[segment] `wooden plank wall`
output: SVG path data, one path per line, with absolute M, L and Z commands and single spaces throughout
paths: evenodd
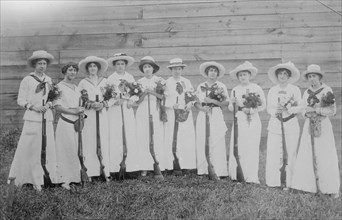
M 0 78 L 1 124 L 5 126 L 21 126 L 23 111 L 15 102 L 20 80 L 32 70 L 26 66 L 26 60 L 34 50 L 47 50 L 55 56 L 55 60 L 48 70 L 48 74 L 57 82 L 62 79 L 59 67 L 70 61 L 78 62 L 86 56 L 93 55 L 108 58 L 115 53 L 123 52 L 135 57 L 138 62 L 145 55 L 152 55 L 161 67 L 159 74 L 166 79 L 170 74 L 166 67 L 171 58 L 180 57 L 188 64 L 185 75 L 196 87 L 203 79 L 198 73 L 198 68 L 201 63 L 208 60 L 215 60 L 223 64 L 228 71 L 248 59 L 260 70 L 255 82 L 264 88 L 266 95 L 272 84 L 266 75 L 268 68 L 281 62 L 292 60 L 302 72 L 311 63 L 319 64 L 327 74 L 324 79 L 327 84 L 332 86 L 337 97 L 338 111 L 334 124 L 340 127 L 341 117 L 341 14 L 341 0 L 306 0 L 302 1 L 262 0 L 189 0 L 185 1 L 169 0 L 160 1 L 156 0 L 134 1 L 112 0 L 114 1 L 39 1 L 34 3 L 1 1 L 1 74 Z M 236 79 L 227 75 L 221 80 L 231 89 L 238 83 Z M 129 70 L 137 79 L 141 76 L 136 63 Z M 265 129 L 268 118 L 267 113 L 261 113 Z M 303 91 L 308 85 L 302 80 L 297 83 Z M 227 113 L 227 121 L 231 120 L 231 115 Z M 105 73 L 109 75 L 114 70 L 110 69 Z M 79 79 L 85 76 L 80 75 Z

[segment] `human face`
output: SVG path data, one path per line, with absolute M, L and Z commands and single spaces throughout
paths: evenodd
M 183 71 L 183 67 L 172 67 L 171 70 L 172 75 L 175 77 L 180 77 L 182 75 Z
M 88 71 L 90 75 L 97 75 L 98 71 L 98 68 L 96 64 L 94 63 L 90 63 L 88 67 Z
M 218 77 L 218 73 L 219 74 L 216 68 L 209 68 L 208 73 L 208 78 L 212 81 L 216 81 Z
M 309 81 L 312 86 L 316 86 L 320 85 L 320 81 L 321 79 L 319 75 L 315 73 L 309 73 L 307 76 L 308 81 Z
M 124 73 L 126 68 L 126 62 L 122 60 L 117 60 L 115 63 L 114 67 L 115 67 L 117 73 Z
M 277 76 L 279 82 L 282 84 L 287 82 L 289 78 L 289 76 L 286 70 L 283 70 L 279 72 Z
M 237 74 L 239 81 L 243 84 L 248 84 L 250 79 L 251 75 L 248 71 L 241 71 Z
M 67 70 L 65 74 L 65 78 L 70 81 L 74 79 L 75 79 L 76 76 L 78 72 L 73 66 L 70 66 Z
M 44 73 L 47 67 L 47 63 L 46 60 L 42 59 L 43 60 L 40 60 L 36 63 L 35 68 L 35 72 L 38 73 L 42 73 L 40 74 Z
M 143 71 L 145 75 L 145 77 L 150 78 L 152 77 L 153 73 L 153 67 L 149 64 L 144 64 L 143 69 Z

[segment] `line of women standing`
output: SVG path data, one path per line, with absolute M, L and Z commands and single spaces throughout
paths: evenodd
M 190 81 L 182 76 L 186 64 L 179 58 L 172 59 L 168 68 L 172 75 L 167 81 L 156 75 L 160 68 L 152 57 L 148 56 L 141 59 L 139 69 L 144 76 L 136 82 L 126 69 L 134 63 L 134 58 L 122 53 L 116 54 L 107 60 L 93 56 L 87 57 L 77 64 L 70 63 L 61 68 L 65 77 L 58 85 L 61 96 L 43 106 L 37 102 L 41 100 L 49 101 L 47 95 L 52 81 L 44 72 L 54 58 L 45 51 L 35 51 L 28 61 L 35 71 L 23 79 L 19 89 L 18 104 L 26 108 L 24 127 L 11 168 L 9 179 L 15 179 L 16 186 L 31 182 L 38 191 L 43 184 L 42 169 L 39 165 L 39 143 L 41 133 L 37 132 L 33 135 L 30 126 L 41 126 L 40 115 L 45 112 L 48 119 L 48 168 L 53 183 L 62 183 L 64 188 L 69 189 L 70 182 L 80 182 L 79 143 L 77 130 L 74 125 L 81 114 L 84 119 L 82 135 L 84 163 L 89 178 L 103 175 L 107 182 L 112 173 L 118 173 L 123 167 L 126 172 L 142 171 L 141 175 L 146 176 L 146 171 L 153 170 L 154 162 L 162 170 L 173 170 L 176 162 L 181 169 L 197 169 L 198 175 L 209 174 L 212 170 L 217 177 L 229 176 L 232 180 L 237 180 L 237 167 L 241 167 L 245 182 L 258 183 L 259 151 L 261 132 L 261 121 L 258 113 L 266 108 L 271 117 L 268 126 L 266 171 L 266 185 L 273 187 L 292 188 L 312 192 L 319 192 L 338 195 L 339 191 L 339 179 L 338 162 L 332 128 L 328 117 L 336 114 L 336 103 L 327 98 L 327 94 L 332 94 L 331 88 L 321 82 L 324 74 L 317 65 L 310 65 L 303 75 L 311 83 L 311 87 L 306 90 L 302 100 L 299 88 L 293 84 L 300 78 L 299 70 L 290 62 L 277 65 L 269 69 L 268 76 L 275 86 L 270 89 L 266 100 L 263 90 L 256 84 L 249 81 L 257 76 L 257 69 L 249 62 L 244 62 L 229 73 L 241 82 L 233 90 L 229 98 L 226 86 L 218 80 L 225 75 L 225 68 L 217 62 L 206 62 L 200 65 L 200 72 L 206 81 L 198 85 L 196 93 Z M 227 163 L 225 136 L 227 129 L 223 114 L 226 109 L 232 111 L 236 109 L 238 156 L 234 156 L 234 131 L 232 128 L 229 158 Z M 51 109 L 52 105 L 61 115 L 56 131 L 56 142 L 53 137 Z M 300 129 L 296 115 L 302 112 L 306 118 L 302 138 L 298 149 Z M 79 70 L 87 75 L 76 87 L 74 81 Z M 102 76 L 109 64 L 117 70 L 107 78 Z M 199 111 L 195 127 L 193 121 L 191 107 L 196 107 Z M 31 154 L 28 167 L 22 160 Z M 105 94 L 107 88 L 113 89 L 109 98 Z M 284 154 L 288 159 L 284 165 Z M 314 134 L 307 131 L 319 130 Z M 151 122 L 153 129 L 153 137 L 151 133 Z M 316 125 L 310 122 L 316 120 Z M 99 157 L 99 150 L 103 153 Z

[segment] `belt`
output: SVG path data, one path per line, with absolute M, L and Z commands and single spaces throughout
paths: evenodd
M 215 107 L 219 107 L 221 106 L 211 103 L 202 103 L 202 107 L 207 106 L 211 107 L 211 108 Z
M 76 121 L 73 121 L 67 118 L 62 115 L 60 115 L 61 119 L 69 123 L 74 124 L 75 124 Z

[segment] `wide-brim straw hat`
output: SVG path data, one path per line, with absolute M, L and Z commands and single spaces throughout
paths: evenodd
M 173 67 L 186 67 L 187 65 L 183 63 L 182 59 L 178 58 L 173 58 L 175 59 L 171 59 L 168 66 L 166 67 L 170 69 Z
M 235 75 L 238 79 L 237 73 L 241 72 L 242 71 L 249 71 L 251 74 L 250 79 L 251 79 L 255 78 L 258 72 L 257 68 L 253 66 L 253 64 L 247 61 L 246 61 L 242 64 L 241 64 L 234 69 L 235 70 L 230 71 L 230 73 L 229 73 L 231 76 Z
M 290 71 L 291 73 L 291 75 L 288 80 L 288 83 L 294 83 L 298 81 L 300 77 L 300 73 L 299 71 L 291 61 L 289 61 L 289 62 L 276 65 L 277 66 L 271 67 L 268 71 L 268 76 L 271 81 L 276 84 L 279 83 L 278 79 L 275 73 L 276 73 L 276 70 L 281 69 L 286 69 Z
M 98 75 L 101 75 L 106 72 L 107 68 L 108 68 L 108 64 L 106 60 L 102 58 L 94 56 L 89 56 L 79 62 L 78 66 L 80 71 L 86 74 L 89 74 L 86 68 L 86 65 L 89 63 L 95 62 L 99 63 L 101 67 L 98 71 Z
M 304 77 L 302 78 L 307 80 L 307 75 L 311 73 L 313 73 L 321 75 L 321 77 L 322 79 L 325 74 L 326 73 L 322 71 L 319 65 L 313 64 L 312 64 L 307 67 L 307 71 L 306 69 L 302 74 L 303 76 Z
M 153 58 L 150 56 L 146 56 L 142 58 L 139 65 L 139 68 L 142 73 L 144 73 L 143 68 L 144 65 L 146 64 L 150 64 L 153 68 L 153 74 L 157 72 L 160 68 L 155 62 L 154 58 Z
M 218 74 L 218 78 L 222 78 L 224 76 L 225 72 L 225 68 L 220 64 L 214 61 L 210 61 L 208 62 L 202 63 L 199 68 L 200 74 L 206 78 L 208 78 L 208 76 L 205 72 L 206 68 L 210 66 L 214 66 L 218 68 L 219 73 Z
M 54 59 L 54 56 L 47 52 L 48 51 L 41 50 L 37 50 L 39 51 L 34 51 L 32 55 L 28 58 L 28 62 L 27 60 L 29 66 L 32 67 L 33 67 L 32 62 L 33 60 L 42 59 L 47 59 L 48 61 L 48 65 L 51 64 Z
M 120 60 L 124 60 L 128 62 L 127 63 L 126 67 L 128 67 L 132 65 L 135 61 L 136 60 L 132 57 L 127 55 L 128 54 L 121 53 L 117 53 L 115 54 L 107 60 L 109 66 L 114 66 L 113 62 L 116 61 Z

